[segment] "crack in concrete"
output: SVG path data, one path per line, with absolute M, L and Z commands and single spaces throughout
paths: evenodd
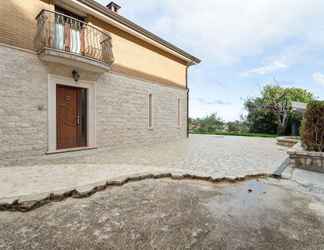
M 276 178 L 280 178 L 279 176 L 272 174 L 262 174 L 247 175 L 242 177 L 228 178 L 230 177 L 215 178 L 208 176 L 202 176 L 187 174 L 185 174 L 159 173 L 161 174 L 148 174 L 131 177 L 126 177 L 125 179 L 108 181 L 102 185 L 98 185 L 89 190 L 90 191 L 81 192 L 76 189 L 71 190 L 60 194 L 56 194 L 52 193 L 46 197 L 42 199 L 30 201 L 26 201 L 20 202 L 19 199 L 16 200 L 11 203 L 0 203 L 0 211 L 17 212 L 28 212 L 34 210 L 52 202 L 60 202 L 65 200 L 69 198 L 73 198 L 77 199 L 86 198 L 91 196 L 98 192 L 103 191 L 110 187 L 119 187 L 124 185 L 128 183 L 146 180 L 151 179 L 159 179 L 184 180 L 195 180 L 204 181 L 212 183 L 227 183 L 231 184 L 250 180 L 255 179 Z

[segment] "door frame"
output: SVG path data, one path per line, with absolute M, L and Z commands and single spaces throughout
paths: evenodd
M 96 88 L 95 82 L 81 80 L 76 83 L 73 78 L 69 78 L 57 75 L 49 74 L 48 77 L 48 149 L 47 153 L 51 153 L 69 151 L 77 149 L 87 149 L 96 147 Z M 87 89 L 87 142 L 88 146 L 81 148 L 57 149 L 57 139 L 56 116 L 56 85 L 61 85 Z

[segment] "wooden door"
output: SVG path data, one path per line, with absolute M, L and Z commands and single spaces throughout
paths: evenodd
M 63 149 L 72 148 L 83 147 L 87 145 L 86 134 L 87 116 L 86 112 L 87 108 L 86 97 L 87 94 L 85 89 L 70 87 L 69 86 L 57 85 L 56 94 L 56 106 L 57 140 L 57 149 Z

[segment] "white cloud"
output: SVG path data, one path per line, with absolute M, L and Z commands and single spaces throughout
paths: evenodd
M 260 75 L 265 75 L 273 73 L 279 70 L 282 70 L 288 68 L 288 65 L 282 62 L 278 61 L 274 61 L 269 64 L 252 69 L 251 69 L 241 74 L 243 76 Z
M 210 100 L 203 98 L 196 98 L 196 100 L 202 104 L 211 105 L 231 105 L 231 103 L 220 99 L 216 99 Z
M 239 119 L 240 115 L 244 112 L 240 103 L 231 104 L 229 103 L 225 105 L 224 104 L 210 103 L 206 102 L 202 102 L 196 99 L 190 99 L 190 103 L 189 107 L 190 113 L 190 117 L 196 118 L 199 117 L 203 117 L 207 115 L 209 115 L 213 113 L 217 113 L 220 117 L 226 121 L 231 121 Z
M 263 63 L 259 66 L 252 69 L 247 70 L 241 73 L 241 76 L 262 75 L 266 75 L 275 73 L 279 71 L 286 70 L 291 67 L 298 64 L 313 63 L 314 58 L 318 55 L 320 55 L 320 51 L 323 50 L 318 47 L 312 46 L 308 47 L 307 44 L 301 44 L 297 45 L 295 44 L 288 46 L 282 46 L 278 52 L 274 55 L 269 56 L 263 59 Z
M 191 51 L 197 56 L 219 64 L 230 64 L 238 62 L 244 57 L 262 55 L 267 48 L 276 46 L 290 39 L 297 38 L 324 47 L 323 43 L 318 43 L 318 37 L 323 37 L 323 29 L 318 33 L 324 13 L 324 1 L 320 0 L 249 0 L 206 0 L 202 3 L 195 0 L 145 0 L 141 1 L 119 0 L 118 2 L 123 6 L 121 13 L 133 19 L 147 28 L 167 39 Z
M 315 82 L 323 86 L 324 86 L 324 74 L 320 73 L 321 72 L 317 72 L 313 74 L 312 77 Z
M 237 70 L 245 70 L 241 75 L 262 75 L 264 81 L 270 77 L 266 74 L 273 74 L 279 71 L 287 71 L 284 79 L 290 79 L 293 86 L 305 84 L 304 88 L 311 88 L 305 82 L 305 77 L 303 71 L 298 71 L 297 65 L 313 65 L 321 61 L 324 48 L 324 27 L 323 23 L 324 9 L 324 0 L 206 0 L 202 1 L 190 0 L 116 0 L 122 7 L 120 14 L 176 45 L 190 52 L 203 60 L 202 64 L 191 68 L 190 75 L 191 96 L 208 97 L 207 101 L 200 102 L 193 97 L 190 101 L 190 115 L 195 117 L 217 112 L 226 120 L 236 120 L 242 112 L 242 101 L 237 103 L 233 96 L 238 92 L 242 92 L 246 95 L 257 95 L 261 89 L 254 87 L 258 84 L 251 79 L 237 78 Z M 324 85 L 323 73 L 313 73 L 314 80 Z M 232 105 L 217 105 L 216 100 L 230 100 Z M 230 86 L 232 81 L 238 85 L 234 92 Z M 96 0 L 106 5 L 111 0 Z M 249 80 L 250 84 L 243 85 Z M 241 62 L 241 65 L 234 65 Z

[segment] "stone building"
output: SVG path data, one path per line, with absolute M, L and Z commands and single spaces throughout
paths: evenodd
M 149 144 L 185 138 L 187 134 L 188 104 L 188 87 L 187 82 L 188 66 L 199 64 L 200 60 L 130 21 L 118 13 L 120 6 L 112 2 L 105 7 L 93 0 L 7 0 L 0 3 L 0 159 L 10 159 L 69 151 L 107 147 L 111 148 Z

